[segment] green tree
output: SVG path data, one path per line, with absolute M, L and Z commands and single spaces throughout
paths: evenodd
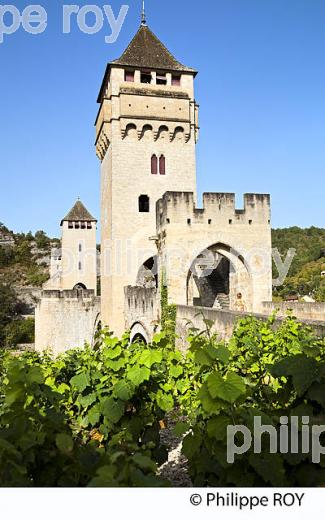
M 15 257 L 14 252 L 12 247 L 8 246 L 0 246 L 0 268 L 5 268 L 11 266 L 14 262 Z
M 40 230 L 35 233 L 35 239 L 36 245 L 38 249 L 48 249 L 50 246 L 50 240 L 44 231 Z
M 13 289 L 7 285 L 0 283 L 0 346 L 3 342 L 5 337 L 5 327 L 10 323 L 16 312 L 16 308 L 17 302 L 16 295 Z
M 14 320 L 7 324 L 3 331 L 5 336 L 4 341 L 4 345 L 6 348 L 10 348 L 14 347 L 19 344 L 30 344 L 34 342 L 35 336 L 34 329 L 35 331 L 35 322 L 33 318 L 29 318 L 25 320 Z

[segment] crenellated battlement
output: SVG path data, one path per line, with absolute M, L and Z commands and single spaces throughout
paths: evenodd
M 42 299 L 50 299 L 81 300 L 79 299 L 86 300 L 90 300 L 95 298 L 95 290 L 86 290 L 83 289 L 79 290 L 42 290 Z
M 244 195 L 244 209 L 237 209 L 235 203 L 235 193 L 203 193 L 203 207 L 199 208 L 195 206 L 194 194 L 191 192 L 170 192 L 165 193 L 162 198 L 158 200 L 156 206 L 157 224 L 159 228 L 163 227 L 170 224 L 180 224 L 189 225 L 193 224 L 224 225 L 250 225 L 259 224 L 270 225 L 270 194 L 254 194 L 250 193 Z

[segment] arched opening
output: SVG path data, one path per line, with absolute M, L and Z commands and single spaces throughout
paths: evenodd
M 131 328 L 130 335 L 130 343 L 140 342 L 146 345 L 150 341 L 150 337 L 146 329 L 142 323 L 138 322 L 135 322 Z
M 138 138 L 136 125 L 131 123 L 126 126 L 125 134 L 125 138 L 131 138 L 136 139 Z
M 169 130 L 167 126 L 163 125 L 159 127 L 159 129 L 157 139 L 159 139 L 168 140 L 169 136 Z
M 73 288 L 73 290 L 87 290 L 86 286 L 82 283 L 77 283 Z
M 251 279 L 248 269 L 242 256 L 225 244 L 218 243 L 202 251 L 192 263 L 187 276 L 187 305 L 199 306 L 218 309 L 250 310 L 251 304 Z
M 131 343 L 131 344 L 138 343 L 144 343 L 142 344 L 147 345 L 147 342 L 143 335 L 139 333 L 138 333 L 132 338 Z
M 184 128 L 182 127 L 176 127 L 174 134 L 173 139 L 181 141 L 182 140 L 184 140 Z
M 158 288 L 158 266 L 157 262 L 158 262 L 157 256 L 148 258 L 140 268 L 138 272 L 136 283 L 137 286 L 141 286 L 147 288 Z
M 139 198 L 138 202 L 139 208 L 139 212 L 141 212 L 148 213 L 150 210 L 150 204 L 149 197 L 146 195 L 140 195 Z
M 144 125 L 142 131 L 141 138 L 144 139 L 148 140 L 153 139 L 153 127 L 150 125 Z
M 209 249 L 198 256 L 193 263 L 190 270 L 188 282 L 188 298 L 193 301 L 188 303 L 197 306 L 216 308 L 229 308 L 229 284 L 230 264 L 229 259 L 214 251 Z

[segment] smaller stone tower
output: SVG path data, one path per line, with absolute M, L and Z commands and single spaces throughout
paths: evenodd
M 75 288 L 80 288 L 90 290 L 94 290 L 96 295 L 97 279 L 96 229 L 97 221 L 88 211 L 79 199 L 70 211 L 61 222 L 62 232 L 62 263 L 61 286 L 61 290 L 67 290 Z
M 89 212 L 79 199 L 66 216 L 61 220 L 62 236 L 62 249 L 52 251 L 51 266 L 51 277 L 43 289 L 70 290 L 76 289 L 91 290 L 97 293 L 97 262 L 96 239 L 96 225 L 97 221 Z
M 62 234 L 62 248 L 52 250 L 50 270 L 50 279 L 43 286 L 41 298 L 35 310 L 35 350 L 40 351 L 50 348 L 55 355 L 71 348 L 80 347 L 86 342 L 91 345 L 98 322 L 100 310 L 100 298 L 96 296 L 97 288 L 96 220 L 88 211 L 79 199 L 61 222 Z

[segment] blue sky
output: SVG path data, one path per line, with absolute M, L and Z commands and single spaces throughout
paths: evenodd
M 185 0 L 147 0 L 148 25 L 180 61 L 199 70 L 196 82 L 196 98 L 200 105 L 201 134 L 197 152 L 199 191 L 232 191 L 237 193 L 237 205 L 241 208 L 243 192 L 263 192 L 272 193 L 273 227 L 324 225 L 325 165 L 325 65 L 325 0 L 215 0 L 200 2 Z M 62 6 L 69 1 L 39 1 L 48 12 L 48 27 L 42 35 L 29 35 L 22 29 L 4 38 L 4 43 L 0 45 L 0 116 L 1 120 L 0 159 L 0 220 L 10 228 L 19 231 L 43 229 L 52 236 L 58 236 L 60 220 L 79 195 L 93 214 L 99 217 L 99 164 L 94 151 L 94 123 L 97 111 L 96 99 L 107 62 L 120 56 L 138 28 L 141 0 L 129 0 L 130 8 L 118 39 L 115 44 L 106 44 L 104 37 L 110 33 L 108 21 L 97 35 L 85 35 L 72 23 L 71 34 L 62 34 Z M 123 1 L 109 0 L 99 2 L 74 0 L 80 6 L 96 3 L 99 7 L 109 3 L 117 15 Z M 22 9 L 31 2 L 7 1 Z

